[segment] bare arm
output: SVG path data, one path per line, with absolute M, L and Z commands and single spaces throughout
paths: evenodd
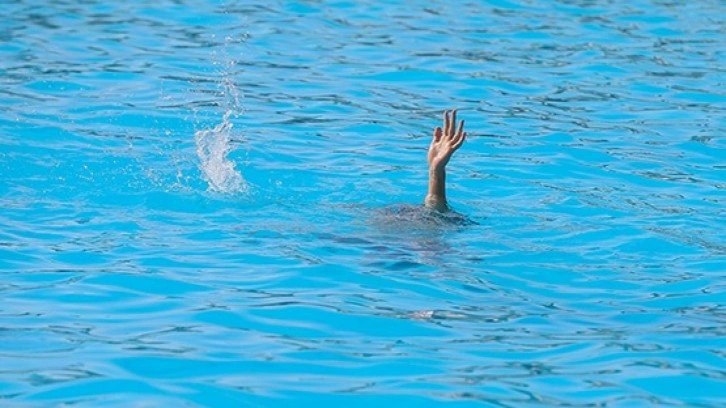
M 456 110 L 444 112 L 443 129 L 440 126 L 435 128 L 432 141 L 428 152 L 429 174 L 429 180 L 428 193 L 425 199 L 425 205 L 430 208 L 443 212 L 448 210 L 445 191 L 445 168 L 454 152 L 462 145 L 466 138 L 466 134 L 463 130 L 464 123 L 463 119 L 459 124 L 457 130 L 456 115 Z

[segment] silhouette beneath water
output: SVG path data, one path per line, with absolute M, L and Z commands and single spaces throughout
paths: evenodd
M 400 204 L 385 207 L 380 210 L 377 218 L 381 221 L 386 223 L 390 223 L 391 227 L 404 227 L 425 228 L 436 227 L 459 226 L 477 225 L 479 224 L 464 215 L 452 210 L 445 212 L 440 212 L 422 205 Z

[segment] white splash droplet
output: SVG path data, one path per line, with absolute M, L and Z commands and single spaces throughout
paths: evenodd
M 231 150 L 231 131 L 233 124 L 229 121 L 232 111 L 227 111 L 223 117 L 223 121 L 212 129 L 206 129 L 195 132 L 195 138 L 197 149 L 197 154 L 200 160 L 200 167 L 204 179 L 209 185 L 209 189 L 216 192 L 233 193 L 246 192 L 248 187 L 242 175 L 235 167 L 235 163 L 226 157 Z

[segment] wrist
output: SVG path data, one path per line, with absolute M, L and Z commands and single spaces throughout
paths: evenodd
M 445 165 L 433 163 L 429 165 L 429 173 L 432 175 L 441 175 L 445 174 Z

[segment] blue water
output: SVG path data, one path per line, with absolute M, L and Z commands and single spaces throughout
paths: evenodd
M 722 407 L 726 402 L 726 5 L 721 0 L 682 2 L 639 0 L 630 2 L 501 0 L 460 2 L 230 1 L 82 2 L 21 0 L 0 2 L 0 379 L 0 406 L 264 406 L 493 406 L 669 406 Z M 426 195 L 426 150 L 433 130 L 445 108 L 459 108 L 470 137 L 448 166 L 449 202 L 470 224 L 440 223 L 408 214 Z

